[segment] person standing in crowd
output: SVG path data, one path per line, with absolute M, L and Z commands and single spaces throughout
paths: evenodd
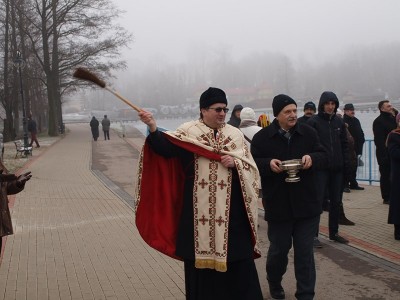
M 379 167 L 380 177 L 380 185 L 381 195 L 383 200 L 383 204 L 389 204 L 389 200 L 391 187 L 390 174 L 390 161 L 387 150 L 386 144 L 386 140 L 389 133 L 397 127 L 396 121 L 393 115 L 393 108 L 389 100 L 383 100 L 378 103 L 378 107 L 380 114 L 373 122 L 373 127 L 374 141 L 376 148 L 376 156 Z
M 107 115 L 104 115 L 104 117 L 101 123 L 102 125 L 102 129 L 104 133 L 104 140 L 110 140 L 109 134 L 110 126 L 110 121 L 107 117 Z
M 20 192 L 24 189 L 26 183 L 32 176 L 30 171 L 20 175 L 10 174 L 6 168 L 0 160 L 0 183 L 1 187 L 0 202 L 0 258 L 1 256 L 2 242 L 2 238 L 5 236 L 14 234 L 13 233 L 12 221 L 8 203 L 9 203 L 7 195 L 11 195 L 16 194 Z
M 243 106 L 239 104 L 237 105 L 235 105 L 233 110 L 231 114 L 230 121 L 229 119 L 228 124 L 233 126 L 237 128 L 239 127 L 240 123 L 240 113 L 243 108 Z
M 239 126 L 240 132 L 241 130 L 243 134 L 249 149 L 250 149 L 253 136 L 260 130 L 262 129 L 261 127 L 257 125 L 256 117 L 255 113 L 253 109 L 248 107 L 244 107 L 241 111 L 240 116 L 241 122 Z
M 316 129 L 322 144 L 328 152 L 329 161 L 324 170 L 319 171 L 316 182 L 319 189 L 319 193 L 321 204 L 327 191 L 330 202 L 329 211 L 329 239 L 341 243 L 348 243 L 348 240 L 339 235 L 339 217 L 342 204 L 342 199 L 344 176 L 348 176 L 349 171 L 348 144 L 345 124 L 341 118 L 335 115 L 339 105 L 339 101 L 335 93 L 328 91 L 324 91 L 321 95 L 318 107 L 318 113 L 309 119 L 306 123 Z
M 354 104 L 349 103 L 344 106 L 344 112 L 343 121 L 347 124 L 347 128 L 354 140 L 354 148 L 357 159 L 356 161 L 357 163 L 356 167 L 352 169 L 348 183 L 346 183 L 346 187 L 355 190 L 364 190 L 364 188 L 359 186 L 358 182 L 356 181 L 357 169 L 358 163 L 361 158 L 364 144 L 365 142 L 365 137 L 359 119 L 355 117 L 355 113 Z
M 307 122 L 309 118 L 313 116 L 316 112 L 316 108 L 315 104 L 311 101 L 305 103 L 303 111 L 304 111 L 304 115 L 303 116 L 298 118 L 298 122 L 305 123 Z
M 391 167 L 391 175 L 392 181 L 400 179 L 400 114 L 397 114 L 396 119 L 397 128 L 390 132 L 387 139 L 387 146 L 390 159 Z M 390 196 L 389 211 L 388 220 L 388 224 L 394 224 L 394 236 L 395 240 L 400 240 L 400 186 L 395 184 L 391 187 Z
M 93 116 L 90 122 L 90 125 L 93 139 L 95 140 L 93 141 L 97 141 L 97 140 L 99 136 L 99 121 L 95 118 L 97 117 Z
M 160 132 L 151 112 L 142 111 L 138 113 L 141 121 L 148 125 L 150 133 L 143 147 L 138 166 L 138 182 L 135 207 L 137 228 L 144 239 L 151 246 L 165 254 L 184 261 L 186 299 L 259 299 L 263 298 L 254 259 L 260 256 L 257 234 L 259 173 L 256 164 L 246 146 L 246 142 L 240 130 L 224 122 L 228 110 L 226 93 L 218 88 L 210 87 L 200 96 L 200 119 L 184 123 L 175 131 Z
M 281 283 L 287 268 L 288 260 L 288 253 L 293 243 L 294 253 L 294 266 L 297 283 L 296 299 L 313 299 L 315 294 L 316 273 L 314 259 L 313 240 L 318 228 L 322 206 L 317 193 L 315 171 L 327 163 L 327 155 L 326 151 L 319 141 L 319 137 L 313 128 L 297 121 L 297 104 L 292 98 L 286 95 L 281 94 L 274 97 L 272 105 L 275 118 L 271 125 L 259 131 L 253 138 L 251 146 L 251 151 L 260 172 L 263 192 L 263 203 L 265 210 L 265 219 L 268 223 L 268 238 L 270 242 L 270 246 L 268 250 L 266 268 L 270 294 L 273 299 L 285 299 L 285 293 Z M 300 181 L 293 183 L 286 182 L 287 173 L 280 168 L 282 161 L 301 158 L 303 166 L 299 173 Z
M 352 174 L 353 171 L 357 169 L 357 157 L 355 151 L 355 146 L 354 139 L 351 135 L 348 129 L 348 126 L 345 122 L 347 140 L 348 142 L 348 148 L 349 170 L 349 174 Z M 343 204 L 343 193 L 341 193 L 340 205 L 339 210 L 339 225 L 355 226 L 354 225 L 356 224 L 350 220 L 345 216 Z M 349 181 L 348 176 L 344 172 L 343 177 L 343 192 L 349 193 L 351 192 L 347 185 Z M 336 115 L 341 118 L 343 119 L 344 112 L 339 109 L 337 109 L 337 111 Z
M 40 146 L 37 137 L 37 125 L 35 121 L 34 119 L 33 121 L 31 114 L 28 118 L 27 130 L 30 132 L 31 136 L 31 140 L 29 146 L 31 146 L 32 148 L 33 142 L 35 142 L 37 148 L 41 147 Z

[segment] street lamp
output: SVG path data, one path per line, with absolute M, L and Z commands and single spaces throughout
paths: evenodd
M 25 103 L 23 91 L 22 73 L 21 71 L 25 64 L 20 51 L 17 51 L 17 55 L 15 59 L 14 60 L 14 66 L 18 68 L 20 84 L 20 91 L 22 104 L 23 122 L 23 128 L 24 136 L 23 134 L 24 145 L 25 155 L 29 154 L 28 146 L 29 148 L 28 142 L 27 123 L 25 107 Z

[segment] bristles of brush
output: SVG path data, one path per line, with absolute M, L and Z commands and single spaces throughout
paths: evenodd
M 105 89 L 106 83 L 88 70 L 84 68 L 80 67 L 76 69 L 73 74 L 73 77 L 84 80 L 89 81 Z

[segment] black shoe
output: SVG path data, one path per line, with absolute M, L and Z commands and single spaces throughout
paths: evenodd
M 337 233 L 334 235 L 330 235 L 329 238 L 332 242 L 333 241 L 343 244 L 348 244 L 349 242 L 348 240 L 342 237 Z
M 346 186 L 343 190 L 343 192 L 348 193 L 350 193 L 351 192 L 349 188 L 347 187 Z
M 356 186 L 354 187 L 350 186 L 350 189 L 355 190 L 364 190 L 365 188 L 364 187 Z
M 344 216 L 342 217 L 340 217 L 339 220 L 338 224 L 343 225 L 350 226 L 354 226 L 355 224 L 355 223 L 351 221 Z
M 280 283 L 278 284 L 276 284 L 268 282 L 269 286 L 269 288 L 270 294 L 273 299 L 285 299 L 285 293 L 283 288 Z

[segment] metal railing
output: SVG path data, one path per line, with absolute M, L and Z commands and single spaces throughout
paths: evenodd
M 379 166 L 377 162 L 376 155 L 376 150 L 373 139 L 366 139 L 363 149 L 363 153 L 361 157 L 363 164 L 358 167 L 357 172 L 357 181 L 367 181 L 370 185 L 374 182 L 380 182 Z

